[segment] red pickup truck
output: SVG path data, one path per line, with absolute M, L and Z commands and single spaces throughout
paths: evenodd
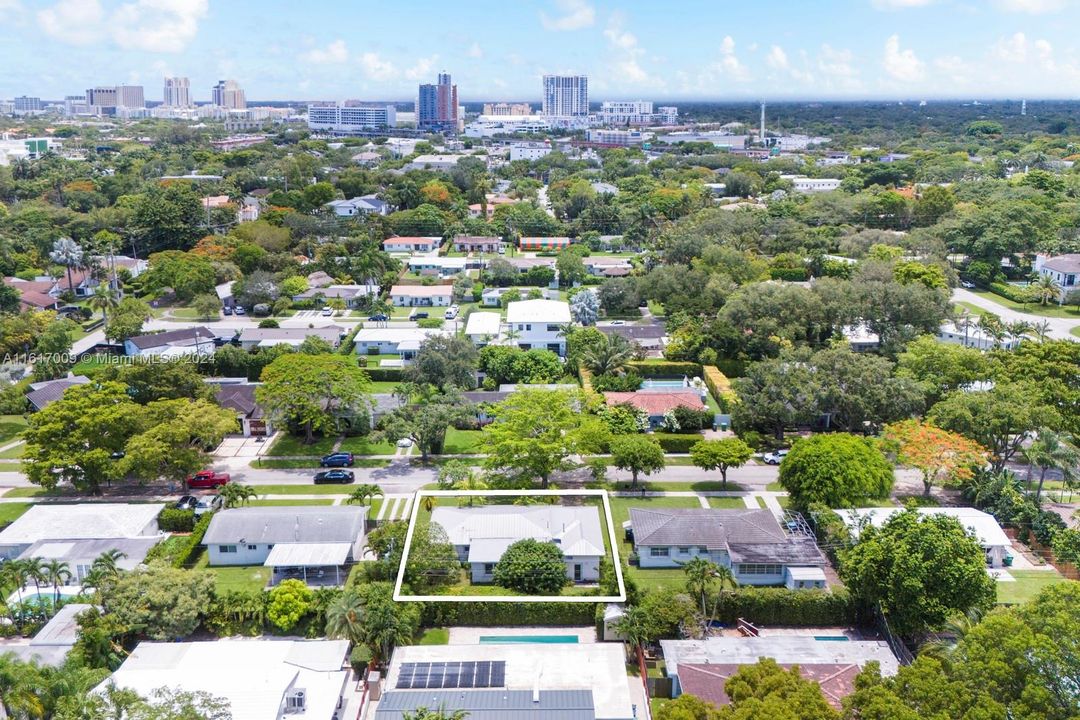
M 211 470 L 202 470 L 187 478 L 187 484 L 189 488 L 208 488 L 210 489 L 222 486 L 230 482 L 230 475 L 227 473 L 217 473 Z

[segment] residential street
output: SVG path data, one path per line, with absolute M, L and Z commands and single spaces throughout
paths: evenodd
M 966 302 L 999 315 L 1004 322 L 1024 321 L 1037 323 L 1045 320 L 1050 328 L 1049 337 L 1056 339 L 1069 339 L 1075 341 L 1079 339 L 1070 333 L 1073 328 L 1080 327 L 1080 319 L 1074 319 L 1047 317 L 1015 311 L 983 296 L 971 292 L 962 288 L 955 288 L 952 296 L 953 302 Z

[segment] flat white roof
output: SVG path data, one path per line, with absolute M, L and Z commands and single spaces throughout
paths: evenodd
M 592 689 L 596 718 L 633 718 L 629 682 L 641 682 L 627 675 L 625 667 L 625 652 L 622 643 L 586 643 L 582 644 L 494 644 L 423 646 L 399 646 L 394 651 L 384 687 L 390 689 L 395 687 L 402 662 L 414 662 L 502 661 L 506 663 L 505 686 L 507 690 L 532 690 L 539 684 L 540 690 Z
M 38 541 L 51 539 L 64 540 L 137 537 L 148 534 L 157 534 L 156 518 L 165 506 L 160 503 L 82 503 L 70 505 L 36 504 L 0 533 L 0 545 L 31 544 Z M 149 525 L 152 532 L 144 532 Z
M 405 328 L 385 327 L 381 328 L 365 328 L 358 331 L 354 337 L 354 342 L 358 343 L 365 342 L 369 343 L 380 342 L 402 343 L 408 341 L 421 342 L 431 336 L 442 333 L 439 329 Z
M 923 507 L 916 510 L 923 515 L 945 515 L 958 519 L 962 525 L 973 533 L 983 547 L 1004 547 L 1011 548 L 1011 541 L 993 516 L 973 508 L 959 507 Z M 895 513 L 902 511 L 902 508 L 862 508 L 835 511 L 849 527 L 854 529 L 858 527 L 860 519 L 865 518 L 875 526 L 880 527 Z
M 93 692 L 100 693 L 109 681 L 149 697 L 159 687 L 177 687 L 189 691 L 201 691 L 229 701 L 233 720 L 278 720 L 286 716 L 283 711 L 286 694 L 293 690 L 304 690 L 307 718 L 331 718 L 343 691 L 346 675 L 342 668 L 348 648 L 348 641 L 298 641 L 261 639 L 225 639 L 207 642 L 164 643 L 141 642 L 118 670 Z
M 896 675 L 900 664 L 885 641 L 835 640 L 819 640 L 812 636 L 798 635 L 785 636 L 769 634 L 757 637 L 712 637 L 701 640 L 660 640 L 669 675 L 678 673 L 678 664 L 753 664 L 763 657 L 775 659 L 778 664 L 857 664 L 861 666 L 870 661 L 880 662 L 882 676 Z
M 278 543 L 273 547 L 264 563 L 265 567 L 307 567 L 343 565 L 347 560 L 351 547 L 350 543 Z
M 471 336 L 486 335 L 490 335 L 494 336 L 499 334 L 501 325 L 501 315 L 496 312 L 473 312 L 468 319 L 465 330 L 465 334 Z
M 429 297 L 434 297 L 451 296 L 454 288 L 450 285 L 395 285 L 391 287 L 390 296 Z
M 507 322 L 512 323 L 544 322 L 549 323 L 569 323 L 571 319 L 569 304 L 563 301 L 540 299 L 510 302 L 507 307 Z
M 825 581 L 826 577 L 823 569 L 819 567 L 803 566 L 786 566 L 786 572 L 790 575 L 793 580 L 811 581 L 818 580 Z

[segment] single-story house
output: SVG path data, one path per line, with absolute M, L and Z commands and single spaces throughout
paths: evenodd
M 242 379 L 225 378 L 218 381 L 206 380 L 219 386 L 216 395 L 217 402 L 221 407 L 235 411 L 244 437 L 264 437 L 274 434 L 270 419 L 256 400 L 256 389 L 261 385 Z
M 662 426 L 666 414 L 678 407 L 685 407 L 696 410 L 705 410 L 706 406 L 702 400 L 700 391 L 688 388 L 681 390 L 666 390 L 662 391 L 642 390 L 631 392 L 603 392 L 607 406 L 628 404 L 648 415 L 650 427 L 656 429 Z
M 605 552 L 598 509 L 594 507 L 538 506 L 491 506 L 467 508 L 437 507 L 432 511 L 431 522 L 442 526 L 461 561 L 469 563 L 471 579 L 474 583 L 491 582 L 495 566 L 510 545 L 522 539 L 533 539 L 556 544 L 563 551 L 568 578 L 575 582 L 598 582 L 599 566 Z
M 408 236 L 410 237 L 398 237 L 388 238 L 383 241 L 383 250 L 387 252 L 409 253 L 418 252 L 433 252 L 441 245 L 441 237 L 430 236 L 418 237 Z
M 36 541 L 16 557 L 21 560 L 38 559 L 48 562 L 54 560 L 66 563 L 72 574 L 66 585 L 80 586 L 90 572 L 93 562 L 104 554 L 113 551 L 118 551 L 123 554 L 115 561 L 118 568 L 124 570 L 133 570 L 143 563 L 149 551 L 164 538 L 158 535 L 124 538 L 62 539 L 45 539 Z
M 366 508 L 343 506 L 281 506 L 233 508 L 214 514 L 202 542 L 207 547 L 210 566 L 240 566 L 263 565 L 272 568 L 271 584 L 275 585 L 286 579 L 297 578 L 310 584 L 341 585 L 347 579 L 349 566 L 362 558 L 365 528 Z
M 449 285 L 393 285 L 390 292 L 390 298 L 393 305 L 398 306 L 413 306 L 417 307 L 448 306 L 452 303 L 453 287 Z
M 625 652 L 621 644 L 586 642 L 539 644 L 488 643 L 429 645 L 400 645 L 395 648 L 386 674 L 380 699 L 368 717 L 374 720 L 399 720 L 421 707 L 438 708 L 447 712 L 464 711 L 469 720 L 632 720 L 644 717 L 644 709 L 634 708 L 635 696 L 625 670 Z M 485 635 L 521 635 L 521 628 L 485 628 Z
M 374 195 L 368 195 L 349 199 L 341 199 L 332 201 L 323 206 L 339 217 L 351 217 L 365 215 L 386 215 L 389 211 L 389 205 Z
M 12 277 L 6 277 L 2 279 L 4 284 L 16 290 L 19 294 L 21 311 L 36 310 L 54 310 L 58 308 L 59 302 L 55 296 L 48 294 L 55 284 L 51 281 L 26 281 Z
M 251 350 L 261 347 L 271 347 L 282 344 L 298 347 L 309 337 L 317 337 L 325 341 L 335 348 L 340 344 L 342 335 L 346 331 L 343 327 L 335 325 L 328 325 L 323 327 L 275 328 L 243 327 L 239 336 L 240 347 L 246 350 Z
M 695 557 L 703 557 L 731 570 L 740 585 L 784 585 L 790 589 L 825 588 L 824 559 L 812 535 L 782 526 L 771 511 L 762 509 L 631 508 L 629 524 L 624 527 L 633 544 L 641 568 L 677 568 Z
M 69 603 L 62 606 L 52 618 L 27 642 L 0 645 L 0 650 L 4 653 L 12 653 L 20 660 L 26 662 L 35 662 L 40 665 L 57 668 L 63 665 L 69 652 L 77 642 L 79 635 L 77 616 L 81 613 L 94 607 L 90 604 L 76 603 Z M 0 718 L 9 717 L 0 712 Z
M 347 670 L 348 640 L 298 640 L 282 638 L 234 638 L 196 642 L 141 642 L 116 671 L 92 692 L 102 694 L 111 685 L 133 691 L 144 697 L 151 697 L 155 690 L 164 687 L 180 688 L 189 692 L 201 692 L 227 701 L 232 720 L 286 720 L 290 718 L 328 720 L 338 713 L 350 674 Z
M 251 196 L 245 196 L 241 201 L 237 214 L 238 222 L 242 223 L 255 221 L 259 219 L 261 212 L 261 202 L 258 198 Z
M 423 342 L 432 336 L 442 334 L 442 330 L 436 329 L 387 327 L 378 327 L 374 328 L 364 328 L 358 331 L 354 337 L 355 351 L 357 355 L 388 355 L 397 354 L 401 356 L 402 361 L 409 361 L 415 356 Z
M 940 327 L 937 338 L 940 342 L 956 344 L 985 351 L 993 349 L 1014 349 L 1019 346 L 1023 339 L 1022 336 L 1015 336 L 1006 334 L 999 338 L 990 335 L 976 325 L 965 328 L 961 328 L 951 322 L 945 322 Z
M 542 251 L 557 252 L 570 246 L 571 242 L 569 237 L 521 237 L 519 240 L 519 249 L 522 251 Z
M 1013 554 L 1012 542 L 992 515 L 970 507 L 924 507 L 916 510 L 923 516 L 947 516 L 957 519 L 978 541 L 984 550 L 987 566 L 995 568 L 1011 565 Z M 866 523 L 879 527 L 902 508 L 862 508 L 838 510 L 835 511 L 844 521 L 855 536 Z
M 311 273 L 306 276 L 307 283 L 309 288 L 325 288 L 334 285 L 336 282 L 334 278 L 324 271 L 320 270 Z
M 687 693 L 718 706 L 727 705 L 730 701 L 724 689 L 727 680 L 743 666 L 757 663 L 762 658 L 771 658 L 784 668 L 798 667 L 802 677 L 819 683 L 827 701 L 835 707 L 839 707 L 843 698 L 853 692 L 855 677 L 868 662 L 878 662 L 882 676 L 894 676 L 898 671 L 900 664 L 886 643 L 875 640 L 853 639 L 841 634 L 825 637 L 806 635 L 789 635 L 770 632 L 766 635 L 745 637 L 733 636 L 716 636 L 698 640 L 660 640 L 667 674 L 672 684 L 672 698 Z
M 453 250 L 461 252 L 498 253 L 503 245 L 502 241 L 499 237 L 458 235 L 453 239 L 452 244 Z
M 552 257 L 514 257 L 505 259 L 508 263 L 516 268 L 520 274 L 526 273 L 533 268 L 538 267 L 546 267 L 554 270 L 556 265 L 556 259 Z
M 499 338 L 502 320 L 500 313 L 477 311 L 470 314 L 467 321 L 464 334 L 480 348 Z
M 137 336 L 127 339 L 124 344 L 126 356 L 151 356 L 174 357 L 193 355 L 211 355 L 216 351 L 215 340 L 217 336 L 214 332 L 203 326 L 199 326 Z
M 632 271 L 633 267 L 628 258 L 605 256 L 591 256 L 583 259 L 583 263 L 591 275 L 603 277 L 621 277 L 629 275 Z
M 0 532 L 0 558 L 7 559 L 15 558 L 39 541 L 69 541 L 111 539 L 118 540 L 149 537 L 160 540 L 157 517 L 165 505 L 160 503 L 82 503 L 71 505 L 36 504 Z
M 59 379 L 32 383 L 26 397 L 33 411 L 39 411 L 53 402 L 60 399 L 69 387 L 90 383 L 89 377 L 79 375 Z
M 320 298 L 324 301 L 332 299 L 341 299 L 348 308 L 355 308 L 364 306 L 379 293 L 380 287 L 375 284 L 331 284 L 320 286 L 312 286 L 303 292 L 292 297 L 295 302 L 302 302 Z
M 459 257 L 422 256 L 418 257 L 410 257 L 407 262 L 409 271 L 421 275 L 444 277 L 449 277 L 461 274 L 465 271 L 467 262 L 465 258 Z

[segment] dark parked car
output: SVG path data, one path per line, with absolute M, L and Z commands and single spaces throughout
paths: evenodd
M 185 495 L 178 500 L 174 505 L 174 508 L 180 510 L 194 510 L 198 502 L 198 498 L 190 495 Z
M 314 477 L 314 484 L 349 484 L 354 482 L 354 474 L 351 470 L 335 469 L 317 473 Z
M 227 316 L 229 316 L 233 315 L 234 310 L 232 306 L 227 305 L 223 307 L 223 314 Z
M 384 322 L 390 320 L 389 316 L 385 314 L 378 313 L 369 316 L 368 319 L 369 321 L 380 322 Z
M 354 463 L 354 457 L 352 453 L 348 452 L 337 452 L 322 457 L 320 461 L 320 467 L 351 467 Z
M 422 319 L 426 319 L 429 317 L 429 313 L 425 311 L 418 312 L 414 312 L 410 315 L 410 319 L 417 320 Z

